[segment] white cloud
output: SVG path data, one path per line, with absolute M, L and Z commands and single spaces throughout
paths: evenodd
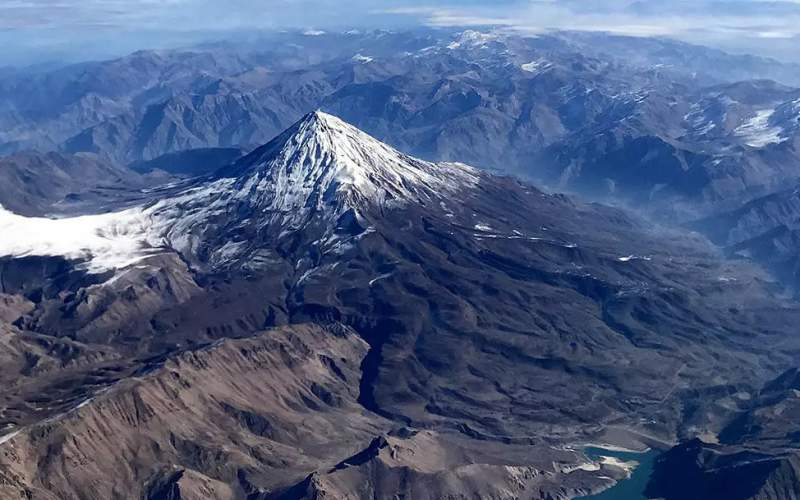
M 423 23 L 434 26 L 497 25 L 535 33 L 551 30 L 593 31 L 635 36 L 665 36 L 732 49 L 746 50 L 751 49 L 770 53 L 770 47 L 764 45 L 763 40 L 783 40 L 787 43 L 795 42 L 800 35 L 800 0 L 657 0 L 530 0 L 526 2 L 513 2 L 500 6 L 489 7 L 479 4 L 458 7 L 420 6 L 387 9 L 382 11 L 400 16 L 413 16 Z
M 379 27 L 420 24 L 443 26 L 497 25 L 536 33 L 552 29 L 596 31 L 639 36 L 667 36 L 726 48 L 755 49 L 767 51 L 786 46 L 788 55 L 795 52 L 792 45 L 800 35 L 800 0 L 428 0 L 258 0 L 0 0 L 0 33 L 13 34 L 0 39 L 7 43 L 24 38 L 22 45 L 59 40 L 63 43 L 94 37 L 94 42 L 107 40 L 111 32 L 118 38 L 126 35 L 137 40 L 169 39 L 168 33 L 222 32 L 232 30 L 289 27 L 324 30 L 352 27 Z

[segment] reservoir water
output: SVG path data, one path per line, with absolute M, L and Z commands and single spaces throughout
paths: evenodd
M 613 487 L 598 494 L 579 498 L 575 500 L 644 500 L 648 498 L 643 494 L 653 469 L 655 459 L 660 453 L 656 450 L 650 450 L 642 453 L 622 451 L 615 451 L 594 447 L 587 447 L 583 451 L 591 460 L 598 460 L 603 456 L 616 458 L 623 461 L 635 461 L 639 463 L 632 473 L 630 478 L 620 481 Z

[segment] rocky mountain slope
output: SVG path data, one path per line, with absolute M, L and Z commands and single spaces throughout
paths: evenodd
M 348 328 L 299 325 L 264 332 L 247 339 L 221 341 L 201 349 L 177 355 L 151 371 L 123 381 L 78 405 L 75 409 L 9 435 L 2 444 L 2 494 L 32 498 L 178 498 L 303 498 L 307 495 L 359 498 L 404 490 L 418 498 L 439 498 L 443 495 L 493 495 L 497 498 L 512 498 L 524 491 L 539 497 L 584 491 L 603 484 L 603 480 L 576 473 L 574 479 L 552 459 L 568 462 L 579 459 L 574 452 L 553 450 L 546 458 L 531 456 L 527 447 L 488 445 L 448 432 L 412 431 L 375 415 L 357 404 L 361 363 L 369 346 Z M 366 471 L 369 463 L 380 458 L 379 472 Z M 303 478 L 310 468 L 319 470 Z M 621 475 L 612 468 L 605 473 Z M 430 484 L 437 492 L 425 491 Z
M 727 254 L 734 258 L 754 260 L 762 263 L 772 271 L 774 275 L 784 283 L 796 290 L 798 285 L 798 260 L 800 256 L 800 239 L 797 232 L 800 219 L 800 192 L 795 186 L 752 200 L 736 209 L 693 222 L 690 227 L 705 233 L 717 244 L 726 249 Z
M 86 210 L 97 210 L 98 206 L 118 202 L 120 193 L 129 192 L 162 184 L 170 179 L 170 175 L 154 173 L 143 175 L 88 153 L 69 155 L 57 153 L 39 153 L 28 152 L 0 158 L 0 206 L 15 213 L 30 216 L 76 213 Z
M 795 423 L 800 407 L 798 399 L 798 371 L 795 367 L 768 383 L 752 397 L 733 393 L 731 402 L 738 410 L 735 416 L 719 433 L 717 443 L 709 444 L 699 440 L 690 441 L 671 450 L 659 459 L 649 489 L 654 496 L 667 498 L 716 499 L 791 499 L 800 497 L 800 462 L 798 434 Z M 683 481 L 675 482 L 674 477 L 681 477 Z
M 104 494 L 119 499 L 133 491 L 148 497 L 309 498 L 324 495 L 391 499 L 399 487 L 408 494 L 562 498 L 599 490 L 625 474 L 623 469 L 595 464 L 571 449 L 589 442 L 660 444 L 720 431 L 732 417 L 730 391 L 755 394 L 764 382 L 797 363 L 798 341 L 793 330 L 800 308 L 776 296 L 760 272 L 743 263 L 727 262 L 702 240 L 659 230 L 615 209 L 583 203 L 459 164 L 426 162 L 407 156 L 330 115 L 318 112 L 308 115 L 267 144 L 217 173 L 151 190 L 144 202 L 99 214 L 48 220 L 2 212 L 3 229 L 28 236 L 0 243 L 0 284 L 13 363 L 32 380 L 4 390 L 3 485 L 38 498 L 91 497 L 96 479 L 116 471 Z M 264 334 L 271 326 L 309 324 L 342 326 L 287 327 Z M 55 368 L 38 377 L 38 366 Z

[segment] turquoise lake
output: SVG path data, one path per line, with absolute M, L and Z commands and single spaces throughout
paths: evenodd
M 615 486 L 596 495 L 581 497 L 575 500 L 646 500 L 644 493 L 646 486 L 652 472 L 655 460 L 660 453 L 656 450 L 651 450 L 643 453 L 614 451 L 593 447 L 587 447 L 583 451 L 591 460 L 597 460 L 602 456 L 614 457 L 623 461 L 636 460 L 639 464 L 629 479 L 618 482 Z

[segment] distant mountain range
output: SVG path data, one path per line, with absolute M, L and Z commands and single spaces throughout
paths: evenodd
M 494 32 L 431 30 L 427 31 L 307 35 L 299 33 L 277 34 L 254 43 L 219 43 L 181 52 L 139 52 L 117 60 L 77 65 L 46 72 L 0 77 L 0 150 L 9 153 L 25 149 L 94 153 L 123 165 L 195 148 L 252 148 L 267 141 L 309 111 L 322 107 L 394 146 L 433 161 L 458 161 L 527 177 L 596 197 L 619 199 L 691 219 L 697 209 L 707 212 L 719 204 L 763 194 L 795 175 L 800 94 L 797 67 L 761 58 L 737 56 L 673 41 L 565 33 L 531 38 Z

